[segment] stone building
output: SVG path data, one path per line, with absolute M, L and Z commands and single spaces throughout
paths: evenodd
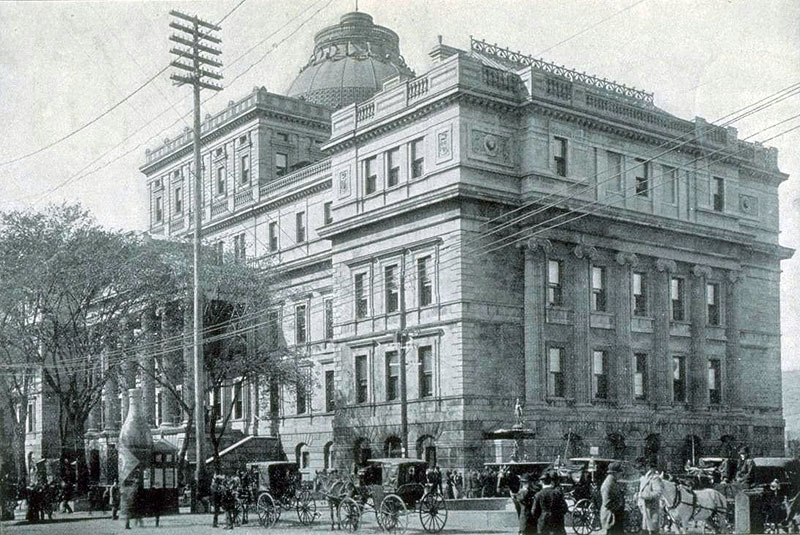
M 777 150 L 737 139 L 737 130 L 678 118 L 656 107 L 652 94 L 473 40 L 465 51 L 439 43 L 430 51 L 431 65 L 418 77 L 404 64 L 396 33 L 374 24 L 369 14 L 351 13 L 316 35 L 313 56 L 284 97 L 259 88 L 203 121 L 204 240 L 253 261 L 270 257 L 287 277 L 278 292 L 280 307 L 264 313 L 282 326 L 286 342 L 313 360 L 311 389 L 285 392 L 254 385 L 235 426 L 242 434 L 279 437 L 285 452 L 309 471 L 403 452 L 458 468 L 509 457 L 511 445 L 491 434 L 514 423 L 515 399 L 523 403 L 524 423 L 537 437 L 524 443 L 526 456 L 537 459 L 589 453 L 632 459 L 648 455 L 675 462 L 749 443 L 758 454 L 782 454 L 783 442 L 779 333 L 780 262 L 793 252 L 778 245 L 778 187 L 788 176 L 778 171 Z M 151 235 L 182 238 L 192 231 L 191 131 L 148 151 L 141 169 L 148 182 Z

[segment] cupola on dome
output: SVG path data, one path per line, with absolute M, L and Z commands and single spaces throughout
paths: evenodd
M 374 24 L 371 15 L 359 12 L 352 12 L 342 16 L 339 24 L 327 27 L 317 33 L 314 39 L 314 51 L 309 61 L 301 71 L 288 90 L 288 96 L 301 98 L 334 109 L 368 99 L 382 88 L 385 81 L 399 75 L 414 76 L 400 53 L 398 35 L 390 29 Z

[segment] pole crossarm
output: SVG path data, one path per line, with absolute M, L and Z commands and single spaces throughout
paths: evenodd
M 219 91 L 223 89 L 221 86 L 203 81 L 199 81 L 192 77 L 183 76 L 175 74 L 173 74 L 169 77 L 178 84 L 175 85 L 182 85 L 186 84 L 193 85 L 195 84 L 204 89 Z
M 198 39 L 205 40 L 209 41 L 216 44 L 219 44 L 223 41 L 211 34 L 199 32 L 200 31 L 195 32 L 195 31 L 192 27 L 188 27 L 174 22 L 172 22 L 168 25 L 172 28 L 189 34 L 194 37 L 196 35 Z
M 210 54 L 215 55 L 221 55 L 222 52 L 218 49 L 194 42 L 177 35 L 173 34 L 168 39 L 172 41 L 183 45 L 192 48 L 196 47 L 200 51 Z
M 171 10 L 169 14 L 178 18 L 182 19 L 215 31 L 221 31 L 221 27 L 208 22 L 204 21 L 196 16 L 190 16 L 175 10 Z
M 178 61 L 170 62 L 172 66 L 191 72 L 198 74 L 202 77 L 206 77 L 211 78 L 216 80 L 220 80 L 224 77 L 220 74 L 212 71 L 205 70 L 201 68 L 197 69 L 193 66 L 187 65 Z
M 188 50 L 176 48 L 172 48 L 169 52 L 179 57 L 180 59 L 187 58 L 197 59 L 201 63 L 209 65 L 214 67 L 221 68 L 223 64 L 211 58 L 207 58 L 203 56 L 199 55 L 195 58 L 193 56 L 191 50 Z

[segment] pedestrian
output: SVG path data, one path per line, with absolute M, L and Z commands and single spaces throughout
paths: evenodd
M 236 505 L 236 495 L 238 491 L 238 482 L 236 478 L 230 476 L 225 482 L 222 498 L 222 506 L 225 512 L 226 525 L 223 529 L 230 530 L 234 529 Z
M 558 476 L 554 471 L 547 470 L 541 478 L 542 488 L 534 497 L 531 516 L 531 521 L 536 527 L 537 533 L 545 535 L 565 535 L 564 519 L 568 508 L 562 490 L 557 486 Z
M 214 473 L 211 484 L 211 497 L 213 509 L 213 516 L 212 527 L 218 527 L 218 519 L 222 503 L 222 499 L 225 487 L 225 480 L 224 476 L 216 472 Z
M 71 481 L 66 479 L 62 480 L 61 491 L 61 511 L 69 514 L 74 513 L 72 509 L 69 502 L 72 500 L 73 488 Z
M 647 531 L 648 534 L 658 534 L 661 524 L 661 512 L 663 508 L 661 502 L 663 490 L 660 473 L 657 470 L 657 464 L 653 459 L 647 462 L 647 471 L 641 476 L 637 496 L 637 505 L 642 515 L 642 529 Z
M 464 477 L 460 471 L 456 471 L 455 478 L 455 490 L 456 494 L 455 499 L 464 498 Z
M 607 475 L 601 486 L 601 499 L 600 518 L 602 527 L 608 535 L 617 534 L 624 535 L 624 530 L 625 495 L 623 486 L 617 481 L 622 471 L 622 465 L 618 462 L 614 462 L 609 465 Z
M 520 475 L 520 488 L 518 492 L 512 496 L 512 500 L 515 506 L 518 518 L 518 534 L 523 535 L 536 534 L 536 526 L 532 520 L 532 508 L 534 501 L 535 494 L 530 484 L 531 477 L 529 473 Z
M 112 520 L 117 520 L 120 503 L 120 495 L 118 481 L 115 477 L 110 486 L 104 491 L 103 498 L 104 502 L 111 508 Z

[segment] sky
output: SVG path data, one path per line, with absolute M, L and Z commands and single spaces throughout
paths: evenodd
M 174 8 L 215 23 L 231 12 L 221 25 L 225 91 L 204 96 L 203 114 L 216 111 L 260 85 L 278 94 L 284 92 L 312 52 L 314 33 L 355 8 L 355 0 L 226 0 L 182 2 L 160 1 L 83 1 L 13 2 L 0 0 L 0 112 L 4 133 L 0 147 L 0 211 L 42 207 L 49 203 L 81 202 L 102 224 L 111 228 L 144 230 L 147 225 L 145 178 L 139 171 L 146 150 L 190 127 L 191 90 L 171 85 L 169 68 L 146 84 L 170 62 L 169 11 Z M 428 53 L 441 34 L 444 44 L 468 49 L 470 36 L 655 93 L 655 105 L 685 119 L 701 116 L 712 122 L 800 80 L 800 3 L 795 0 L 512 0 L 359 0 L 358 8 L 399 34 L 401 50 L 408 64 L 420 74 L 430 67 Z M 791 176 L 780 188 L 781 245 L 800 249 L 800 128 L 767 143 L 779 149 L 779 167 Z M 782 264 L 781 317 L 783 369 L 800 369 L 800 253 Z M 796 95 L 734 124 L 741 139 L 798 113 L 800 95 Z M 752 138 L 759 141 L 800 124 L 796 118 Z

